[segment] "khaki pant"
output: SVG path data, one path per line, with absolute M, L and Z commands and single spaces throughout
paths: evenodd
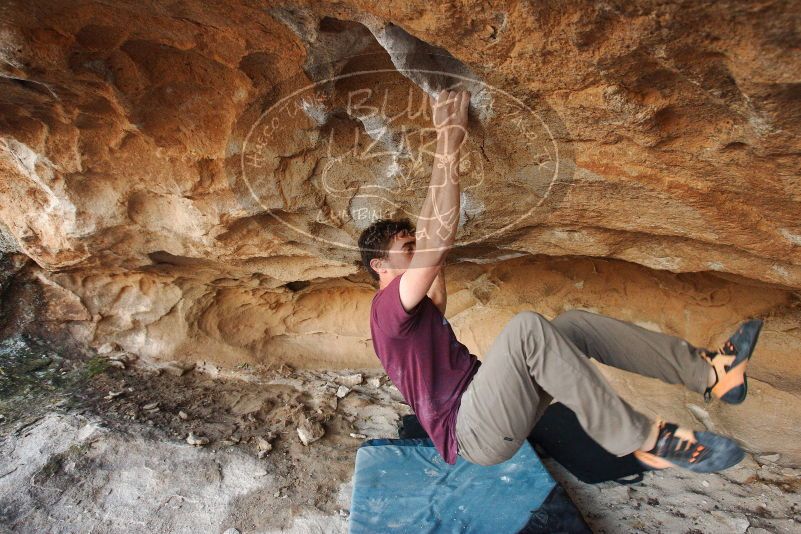
M 493 465 L 510 459 L 523 443 L 552 399 L 561 402 L 575 412 L 581 425 L 587 433 L 610 453 L 621 456 L 640 448 L 648 435 L 653 421 L 619 397 L 588 357 L 608 365 L 675 384 L 683 384 L 691 390 L 702 393 L 707 385 L 709 365 L 696 354 L 698 349 L 680 338 L 651 331 L 630 323 L 585 311 L 571 310 L 550 321 L 536 312 L 524 311 L 513 317 L 494 341 L 484 358 L 482 364 L 462 396 L 456 424 L 456 432 L 459 454 L 469 462 L 484 465 Z

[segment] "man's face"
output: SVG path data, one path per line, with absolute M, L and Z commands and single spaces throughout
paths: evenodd
M 387 259 L 383 260 L 383 266 L 388 269 L 393 277 L 401 274 L 407 270 L 412 260 L 414 254 L 416 241 L 414 233 L 410 233 L 403 231 L 394 236 L 390 245 Z

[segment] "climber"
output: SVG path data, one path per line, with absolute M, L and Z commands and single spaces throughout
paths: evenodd
M 569 310 L 551 321 L 533 311 L 520 311 L 505 325 L 481 362 L 459 342 L 445 316 L 447 299 L 443 274 L 444 260 L 455 239 L 460 210 L 459 160 L 460 148 L 465 141 L 470 94 L 465 91 L 443 91 L 430 101 L 437 139 L 435 161 L 429 189 L 415 228 L 408 219 L 376 221 L 363 231 L 358 241 L 363 265 L 380 286 L 371 304 L 370 324 L 374 349 L 390 379 L 399 389 L 446 462 L 454 465 L 457 455 L 480 465 L 494 465 L 513 457 L 553 398 L 573 410 L 585 431 L 610 453 L 620 456 L 632 453 L 649 468 L 681 467 L 696 472 L 720 471 L 739 462 L 745 454 L 733 440 L 710 432 L 700 432 L 641 413 L 619 397 L 588 357 L 618 368 L 686 386 L 690 390 L 734 404 L 741 403 L 747 395 L 746 368 L 762 324 L 758 319 L 746 322 L 716 351 L 697 348 L 681 338 L 655 332 L 617 319 L 585 311 Z

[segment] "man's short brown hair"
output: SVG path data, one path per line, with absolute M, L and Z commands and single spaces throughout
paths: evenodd
M 386 259 L 393 237 L 400 232 L 405 231 L 412 235 L 415 235 L 415 227 L 407 217 L 399 220 L 381 219 L 374 222 L 362 232 L 357 243 L 360 249 L 362 263 L 375 280 L 379 280 L 379 275 L 370 265 L 370 261 L 375 258 L 382 259 Z

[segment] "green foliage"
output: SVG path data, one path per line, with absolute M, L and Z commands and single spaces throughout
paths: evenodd
M 100 357 L 95 357 L 86 361 L 84 366 L 83 373 L 85 376 L 85 378 L 90 378 L 94 376 L 107 370 L 110 365 L 107 359 Z

